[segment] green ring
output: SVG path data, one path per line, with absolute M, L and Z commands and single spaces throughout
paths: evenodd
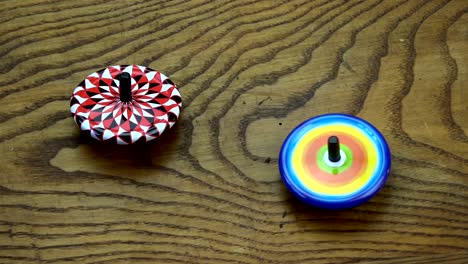
M 328 146 L 326 145 L 319 149 L 317 156 L 317 163 L 320 169 L 331 174 L 335 175 L 343 172 L 350 168 L 352 164 L 353 157 L 352 152 L 349 147 L 343 144 L 340 144 L 340 148 L 346 155 L 346 160 L 342 166 L 338 167 L 331 167 L 329 166 L 323 161 L 323 157 L 328 148 Z

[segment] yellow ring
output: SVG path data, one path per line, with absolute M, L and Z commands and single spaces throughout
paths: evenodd
M 345 125 L 330 125 L 328 126 L 319 127 L 306 133 L 297 144 L 291 156 L 292 160 L 292 165 L 295 175 L 300 181 L 305 186 L 312 191 L 320 194 L 329 195 L 331 194 L 336 195 L 344 195 L 352 193 L 363 187 L 370 179 L 376 167 L 378 158 L 377 157 L 377 151 L 374 145 L 362 131 L 351 126 Z M 315 139 L 324 133 L 331 132 L 335 132 L 338 131 L 349 134 L 350 136 L 358 139 L 364 146 L 367 153 L 367 165 L 365 170 L 361 176 L 356 178 L 354 181 L 342 186 L 331 187 L 321 184 L 308 175 L 301 163 L 307 145 Z

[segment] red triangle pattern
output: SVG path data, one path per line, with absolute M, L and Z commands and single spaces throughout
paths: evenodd
M 71 111 L 75 121 L 81 129 L 92 133 L 94 137 L 102 141 L 110 141 L 120 144 L 130 144 L 140 141 L 147 141 L 155 139 L 172 126 L 178 119 L 182 106 L 180 94 L 175 84 L 161 73 L 146 67 L 135 65 L 119 65 L 106 68 L 91 74 L 74 90 L 70 103 Z M 129 72 L 132 78 L 132 99 L 129 103 L 120 101 L 119 90 L 117 77 L 123 72 Z

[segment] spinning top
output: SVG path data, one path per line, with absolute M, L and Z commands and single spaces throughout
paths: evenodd
M 70 109 L 75 121 L 83 131 L 89 132 L 90 136 L 100 141 L 111 142 L 123 145 L 130 144 L 141 141 L 146 142 L 154 139 L 173 126 L 178 119 L 182 105 L 180 93 L 173 82 L 161 73 L 146 67 L 135 65 L 118 65 L 109 67 L 93 73 L 86 77 L 73 92 L 70 104 Z
M 311 205 L 326 209 L 343 209 L 357 206 L 369 200 L 382 188 L 385 183 L 390 170 L 391 162 L 391 155 L 387 144 L 381 133 L 369 123 L 359 118 L 342 114 L 326 114 L 307 120 L 294 129 L 288 136 L 284 142 L 279 157 L 279 168 L 284 182 L 290 191 L 301 200 Z

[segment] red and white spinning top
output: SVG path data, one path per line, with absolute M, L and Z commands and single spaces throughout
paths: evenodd
M 75 121 L 83 131 L 89 132 L 90 136 L 100 141 L 111 142 L 123 145 L 153 140 L 174 125 L 178 118 L 182 107 L 181 96 L 175 84 L 167 77 L 161 73 L 147 67 L 135 65 L 119 65 L 106 68 L 91 74 L 74 89 L 70 104 L 70 109 Z

